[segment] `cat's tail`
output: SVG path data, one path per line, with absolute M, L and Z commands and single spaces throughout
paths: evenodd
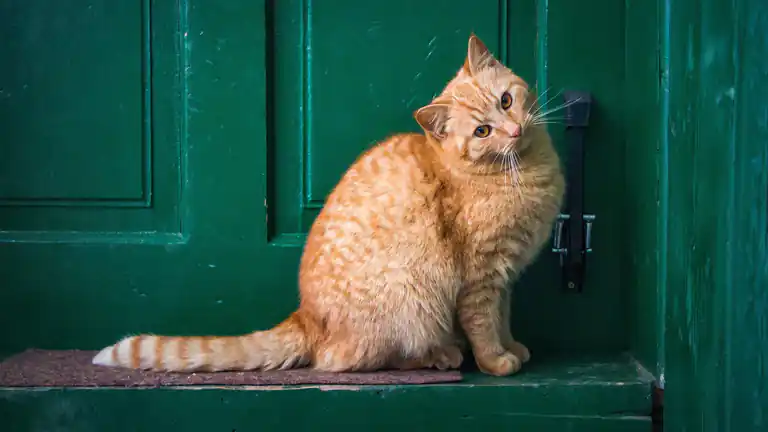
M 266 370 L 287 369 L 306 365 L 311 359 L 310 335 L 297 311 L 287 319 L 272 329 L 239 336 L 206 336 L 178 337 L 151 335 L 141 335 L 126 337 L 117 343 L 102 350 L 93 358 L 92 364 L 150 370 L 183 372 L 204 371 Z

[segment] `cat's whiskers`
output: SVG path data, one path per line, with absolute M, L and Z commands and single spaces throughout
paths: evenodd
M 530 109 L 536 104 L 531 105 L 528 110 L 528 114 L 527 118 L 535 118 L 540 112 L 543 109 L 552 101 L 558 96 L 562 93 L 562 90 L 556 94 L 548 99 L 542 104 L 540 104 L 531 114 Z M 538 102 L 540 98 L 544 96 L 551 88 L 546 89 L 538 98 L 537 96 L 536 102 Z
M 565 124 L 565 119 L 546 119 L 544 120 L 538 120 L 534 122 L 533 122 L 528 126 L 533 126 L 551 124 Z
M 536 107 L 536 109 L 534 112 L 538 111 L 541 107 L 539 103 L 541 98 L 550 90 L 546 89 L 543 93 L 537 96 L 533 102 L 528 107 L 526 111 L 526 115 L 525 117 L 526 119 L 531 117 L 533 113 L 531 111 L 532 108 Z
M 508 156 L 510 161 L 511 170 L 511 174 L 513 178 L 515 186 L 519 186 L 520 182 L 520 174 L 519 165 L 517 161 L 517 154 L 515 151 L 511 151 Z
M 579 99 L 561 104 L 552 108 L 548 108 L 548 104 L 563 92 L 559 91 L 558 93 L 551 97 L 532 112 L 528 109 L 524 122 L 524 127 L 551 124 L 560 124 L 569 118 L 566 117 L 548 117 L 548 116 L 565 108 L 579 101 Z M 550 90 L 546 89 L 536 100 L 536 102 L 545 94 Z
M 504 187 L 506 190 L 507 180 L 507 176 L 508 172 L 506 166 L 507 162 L 505 153 L 502 153 L 502 170 L 504 183 Z
M 521 181 L 522 177 L 519 164 L 517 160 L 517 153 L 513 151 L 507 155 L 509 161 L 511 181 L 511 186 L 509 189 L 507 194 L 509 199 L 514 202 L 518 200 L 521 196 L 522 192 L 521 187 Z
M 548 121 L 551 119 L 546 117 L 551 114 L 562 110 L 574 104 L 580 100 L 579 98 L 575 99 L 575 100 L 564 103 L 555 107 L 542 112 L 538 112 L 531 116 L 530 120 L 532 124 L 544 124 L 542 122 Z M 564 120 L 568 119 L 566 117 Z
M 508 199 L 514 200 L 522 193 L 521 189 L 525 188 L 525 183 L 522 177 L 519 156 L 515 150 L 513 145 L 510 143 L 498 151 L 494 159 L 497 160 L 500 156 L 501 160 L 504 190 L 507 191 Z
M 550 98 L 542 104 L 539 104 L 540 100 L 550 91 L 552 87 L 548 88 L 538 96 L 537 97 L 534 102 L 529 108 L 529 112 L 530 112 L 530 108 L 537 104 L 538 108 L 533 112 L 535 113 L 540 110 L 544 107 L 552 100 L 560 94 L 560 92 L 554 96 Z
M 507 162 L 509 169 L 508 168 L 509 184 L 511 192 L 515 192 L 517 181 L 518 174 L 515 167 L 513 157 L 514 152 L 509 152 L 506 157 L 508 162 Z M 515 193 L 508 193 L 508 197 L 514 201 Z
M 539 117 L 532 120 L 539 121 L 562 121 L 567 120 L 567 117 Z
M 495 165 L 499 159 L 499 158 L 501 155 L 501 153 L 500 152 L 496 152 L 493 159 L 491 163 L 493 165 Z M 502 169 L 503 171 L 503 166 Z
M 526 187 L 525 181 L 522 175 L 520 175 L 521 167 L 519 156 L 516 151 L 512 153 L 514 164 L 515 162 L 516 171 L 517 175 L 516 180 L 520 189 L 525 189 Z

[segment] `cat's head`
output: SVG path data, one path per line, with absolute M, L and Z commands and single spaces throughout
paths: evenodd
M 499 156 L 513 152 L 520 153 L 529 145 L 534 97 L 529 91 L 527 83 L 496 59 L 481 40 L 473 34 L 469 39 L 467 56 L 463 66 L 438 97 L 429 104 L 417 110 L 413 116 L 427 134 L 435 138 L 445 150 L 449 150 L 465 160 L 477 163 L 500 161 Z

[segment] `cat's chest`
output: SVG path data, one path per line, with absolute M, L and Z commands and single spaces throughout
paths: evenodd
M 461 245 L 464 258 L 474 265 L 479 265 L 484 262 L 495 267 L 499 265 L 506 267 L 508 258 L 515 256 L 524 261 L 540 247 L 549 230 L 557 211 L 556 201 L 547 205 L 547 196 L 519 194 L 512 195 L 489 196 L 467 202 L 457 214 L 456 223 L 456 239 Z M 505 263 L 495 262 L 500 260 Z
M 536 201 L 527 195 L 521 194 L 514 196 L 500 194 L 495 196 L 483 197 L 465 201 L 457 214 L 456 223 L 461 226 L 466 235 L 473 237 L 484 237 L 503 236 L 524 224 L 536 212 Z
M 464 277 L 470 279 L 491 273 L 495 274 L 503 269 L 513 272 L 529 264 L 536 251 L 540 246 L 547 232 L 548 216 L 543 214 L 540 203 L 535 199 L 521 195 L 512 200 L 509 196 L 502 199 L 484 199 L 469 203 L 457 215 L 455 236 L 456 244 L 460 249 L 460 267 L 465 272 Z

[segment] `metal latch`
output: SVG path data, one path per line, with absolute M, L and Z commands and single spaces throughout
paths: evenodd
M 559 215 L 554 226 L 552 252 L 559 254 L 560 264 L 563 274 L 563 286 L 568 291 L 579 292 L 583 290 L 586 268 L 586 258 L 588 253 L 592 252 L 592 230 L 596 215 L 584 213 L 583 205 L 584 185 L 584 143 L 586 131 L 589 121 L 590 110 L 592 101 L 590 94 L 586 92 L 570 91 L 564 91 L 564 104 L 566 108 L 566 142 L 568 147 L 567 152 L 566 174 L 567 180 L 567 194 L 564 212 Z
M 570 214 L 561 214 L 558 215 L 553 231 L 553 241 L 552 252 L 559 254 L 560 266 L 563 267 L 566 263 L 566 259 L 569 252 L 566 241 L 563 240 L 568 236 L 564 236 L 565 224 L 570 221 Z M 592 253 L 591 241 L 592 235 L 592 228 L 596 217 L 592 214 L 583 214 L 582 219 L 584 226 L 584 248 L 580 251 L 574 251 L 574 253 Z M 569 290 L 573 290 L 577 287 L 575 281 L 567 280 L 566 286 Z

